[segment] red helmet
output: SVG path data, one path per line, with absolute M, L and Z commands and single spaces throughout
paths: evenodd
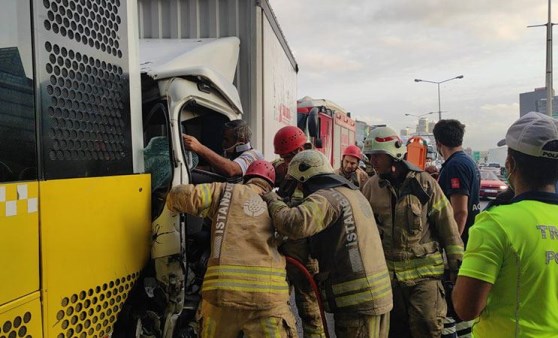
M 299 128 L 295 126 L 286 126 L 277 131 L 274 137 L 274 150 L 275 154 L 281 155 L 285 155 L 290 153 L 294 151 L 298 148 L 303 146 L 306 142 L 306 136 L 303 131 Z
M 273 165 L 267 161 L 263 160 L 256 160 L 248 167 L 244 176 L 245 180 L 254 177 L 258 177 L 262 178 L 266 180 L 273 186 L 275 181 L 275 171 Z
M 355 145 L 350 145 L 346 147 L 343 153 L 343 156 L 347 156 L 346 155 L 354 157 L 360 160 L 362 160 L 362 153 L 359 147 Z

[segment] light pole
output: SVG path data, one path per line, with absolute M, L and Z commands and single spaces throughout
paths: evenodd
M 553 97 L 554 93 L 553 86 L 553 58 L 552 47 L 553 41 L 552 28 L 554 24 L 551 20 L 551 0 L 548 0 L 548 21 L 546 24 L 538 25 L 533 25 L 527 26 L 528 28 L 535 27 L 546 26 L 547 30 L 546 39 L 547 40 L 546 47 L 546 83 L 545 81 L 547 98 L 546 103 L 546 114 L 552 117 L 553 113 Z
M 455 77 L 441 81 L 435 81 L 420 79 L 414 79 L 415 82 L 423 82 L 432 83 L 437 85 L 438 97 L 438 110 L 439 120 L 443 119 L 442 118 L 441 104 L 440 93 L 440 84 L 453 80 L 458 79 L 462 79 L 464 78 L 463 74 Z
M 404 115 L 407 116 L 412 116 L 420 118 L 420 117 L 432 114 L 434 114 L 437 112 L 427 112 L 429 113 L 419 114 L 418 115 L 416 114 L 405 113 Z

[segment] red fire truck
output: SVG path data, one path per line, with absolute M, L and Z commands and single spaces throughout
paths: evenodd
M 325 154 L 334 168 L 340 167 L 342 159 L 342 153 L 347 146 L 355 144 L 355 121 L 350 117 L 350 113 L 335 103 L 325 99 L 315 99 L 307 96 L 297 101 L 297 125 L 309 136 L 311 141 L 315 148 Z

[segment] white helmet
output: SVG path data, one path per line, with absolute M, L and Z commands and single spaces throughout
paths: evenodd
M 387 154 L 397 160 L 402 160 L 405 153 L 406 149 L 403 145 L 401 140 L 393 128 L 385 127 L 379 127 L 372 130 L 364 142 L 363 153 L 368 155 L 382 153 Z
M 300 182 L 305 182 L 312 177 L 323 174 L 330 174 L 334 173 L 334 170 L 325 156 L 320 152 L 316 150 L 304 150 L 295 155 L 291 161 L 288 168 L 287 174 Z

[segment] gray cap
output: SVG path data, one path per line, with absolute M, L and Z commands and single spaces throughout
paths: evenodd
M 558 120 L 544 114 L 536 112 L 529 112 L 514 122 L 507 131 L 505 141 L 509 148 L 522 153 L 536 157 L 541 157 L 553 159 L 558 159 L 558 152 L 555 147 L 549 149 L 545 149 L 546 145 L 553 141 L 558 142 Z

